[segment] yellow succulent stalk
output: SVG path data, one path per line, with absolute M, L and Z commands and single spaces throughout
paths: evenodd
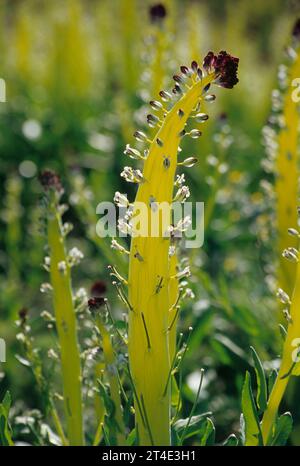
M 300 77 L 300 55 L 299 54 L 290 69 L 288 89 L 284 99 L 283 116 L 283 127 L 280 131 L 278 137 L 278 150 L 276 160 L 276 172 L 277 174 L 275 184 L 278 239 L 278 247 L 280 253 L 287 245 L 287 231 L 289 227 L 297 225 L 297 214 L 294 207 L 298 197 L 298 181 L 299 177 L 298 160 L 298 143 L 299 133 L 298 129 L 299 123 L 299 103 L 292 99 L 292 93 L 295 89 L 292 85 L 293 79 Z M 292 293 L 295 277 L 295 265 L 286 261 L 281 256 L 279 265 L 278 276 L 279 285 L 288 293 Z M 291 238 L 289 246 L 295 246 L 295 239 Z
M 59 342 L 62 372 L 64 406 L 67 426 L 67 433 L 68 441 L 70 446 L 77 446 L 84 445 L 82 410 L 81 377 L 81 369 L 80 356 L 77 338 L 77 325 L 74 305 L 73 300 L 71 280 L 71 267 L 69 263 L 65 246 L 64 236 L 61 215 L 58 205 L 58 201 L 61 190 L 59 179 L 56 175 L 49 171 L 41 174 L 41 181 L 46 190 L 49 191 L 49 197 L 47 215 L 47 230 L 48 242 L 50 253 L 50 278 L 53 295 L 53 303 Z
M 300 337 L 300 315 L 299 311 L 300 305 L 300 262 L 297 263 L 296 277 L 293 294 L 290 303 L 288 296 L 283 292 L 283 299 L 288 307 L 290 304 L 287 333 L 284 344 L 282 359 L 279 371 L 268 401 L 268 404 L 262 420 L 262 432 L 264 444 L 266 444 L 270 437 L 282 398 L 284 394 L 291 375 L 299 375 L 300 371 L 299 362 L 297 365 L 294 361 L 295 353 L 299 347 Z
M 177 292 L 177 285 L 173 274 L 176 267 L 175 258 L 171 265 L 169 256 L 170 238 L 164 238 L 165 231 L 160 218 L 159 222 L 159 233 L 157 237 L 134 235 L 135 226 L 133 222 L 133 236 L 131 244 L 128 284 L 128 298 L 130 307 L 128 344 L 130 368 L 136 396 L 136 427 L 141 445 L 170 445 L 170 421 L 171 391 L 169 374 L 171 369 L 172 356 L 175 351 L 175 333 L 170 334 L 169 330 L 170 323 L 174 317 L 174 298 Z M 212 65 L 208 66 L 206 76 L 199 78 L 191 78 L 186 85 L 187 90 L 169 111 L 164 111 L 163 121 L 150 146 L 143 170 L 143 180 L 139 185 L 133 209 L 133 221 L 139 213 L 139 204 L 142 203 L 147 209 L 146 219 L 150 220 L 152 214 L 151 200 L 155 199 L 158 206 L 162 203 L 172 204 L 174 179 L 177 167 L 177 156 L 180 138 L 189 117 L 201 101 L 203 94 L 218 75 Z M 223 87 L 232 87 L 237 81 L 232 84 Z M 171 222 L 170 210 L 168 222 Z M 237 69 L 237 58 L 234 63 Z M 220 54 L 220 62 L 224 56 Z

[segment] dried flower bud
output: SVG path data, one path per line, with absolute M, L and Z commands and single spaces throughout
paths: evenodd
M 295 23 L 292 30 L 292 36 L 295 40 L 299 41 L 300 39 L 300 18 L 298 18 Z
M 22 308 L 18 311 L 18 315 L 20 320 L 21 327 L 22 326 L 26 323 L 28 316 L 28 309 L 24 307 Z
M 94 282 L 92 286 L 90 291 L 92 296 L 95 297 L 97 297 L 101 296 L 106 293 L 107 289 L 107 286 L 105 281 L 103 280 L 96 280 L 98 281 Z
M 214 72 L 216 76 L 215 84 L 216 83 L 225 88 L 233 88 L 238 82 L 237 74 L 239 59 L 230 55 L 225 51 L 221 51 L 217 56 L 213 52 L 209 52 L 204 59 L 203 64 L 204 69 L 208 72 Z
M 88 300 L 88 304 L 89 310 L 93 313 L 98 310 L 105 305 L 106 299 L 102 297 L 93 297 Z
M 163 21 L 167 14 L 167 11 L 165 7 L 162 3 L 159 3 L 154 5 L 149 8 L 149 13 L 151 22 L 155 23 L 159 23 Z
M 63 191 L 60 178 L 56 173 L 50 170 L 44 170 L 39 176 L 39 180 L 45 191 L 53 190 L 59 193 L 62 193 Z

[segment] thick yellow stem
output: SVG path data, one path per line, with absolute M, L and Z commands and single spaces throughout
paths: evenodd
M 48 241 L 50 249 L 51 266 L 50 271 L 51 282 L 53 289 L 53 299 L 57 330 L 60 344 L 62 374 L 63 384 L 64 405 L 67 422 L 68 444 L 77 446 L 84 445 L 82 413 L 81 382 L 81 372 L 80 357 L 77 339 L 76 319 L 72 295 L 70 270 L 67 261 L 63 237 L 61 231 L 61 219 L 54 206 L 48 219 Z M 59 265 L 65 264 L 65 270 L 60 269 Z
M 136 402 L 136 424 L 141 445 L 170 445 L 170 411 L 171 401 L 170 384 L 167 384 L 171 361 L 169 335 L 168 328 L 170 320 L 169 311 L 173 303 L 170 298 L 170 267 L 169 252 L 170 240 L 163 237 L 165 231 L 160 219 L 159 226 L 159 233 L 157 237 L 145 236 L 139 236 L 133 237 L 131 244 L 128 286 L 129 290 L 129 299 L 132 309 L 129 313 L 129 355 L 130 367 L 136 393 L 142 407 L 142 414 Z M 180 138 L 179 134 L 183 129 L 188 118 L 201 96 L 203 88 L 214 79 L 214 75 L 210 75 L 200 81 L 194 83 L 166 116 L 163 124 L 150 147 L 149 153 L 145 162 L 143 174 L 145 182 L 140 185 L 136 196 L 134 214 L 137 213 L 137 203 L 142 202 L 147 208 L 147 219 L 151 219 L 151 199 L 159 204 L 164 202 L 171 205 L 172 201 L 174 178 L 177 166 L 177 155 Z M 163 141 L 163 146 L 156 145 L 156 137 Z

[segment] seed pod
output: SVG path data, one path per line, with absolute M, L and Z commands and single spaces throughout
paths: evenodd
M 159 101 L 153 100 L 151 101 L 150 102 L 150 106 L 155 110 L 160 110 L 164 107 L 163 106 Z
M 213 94 L 207 94 L 204 98 L 205 101 L 209 102 L 213 102 L 216 98 L 217 97 Z
M 201 131 L 197 129 L 194 129 L 190 131 L 189 134 L 193 139 L 195 139 L 199 138 L 202 134 L 202 132 Z
M 147 139 L 148 139 L 146 134 L 141 131 L 135 131 L 133 135 L 138 141 L 143 142 L 147 141 Z
M 158 122 L 159 122 L 159 118 L 157 116 L 150 114 L 148 114 L 147 117 L 147 122 L 150 127 L 155 127 Z
M 193 167 L 197 162 L 199 160 L 195 157 L 190 157 L 188 158 L 183 161 L 178 163 L 178 165 L 183 166 L 189 168 Z
M 132 159 L 136 159 L 136 160 L 144 158 L 138 150 L 133 148 L 128 144 L 127 143 L 126 148 L 124 151 L 124 154 L 129 156 Z
M 196 119 L 196 121 L 201 123 L 208 120 L 209 116 L 207 114 L 203 113 L 200 113 L 196 114 L 194 118 Z
M 292 236 L 299 237 L 299 233 L 296 229 L 292 228 L 289 228 L 288 230 L 288 234 Z
M 196 73 L 198 69 L 198 63 L 194 60 L 193 62 L 192 60 L 191 66 L 192 70 Z
M 162 91 L 159 92 L 159 94 L 163 101 L 168 102 L 170 100 L 172 100 L 172 95 L 167 91 L 162 90 Z
M 286 292 L 285 292 L 280 288 L 279 288 L 276 295 L 278 299 L 279 299 L 281 303 L 285 304 L 289 304 L 291 303 L 290 298 Z

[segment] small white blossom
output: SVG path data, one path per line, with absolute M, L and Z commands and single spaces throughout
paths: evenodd
M 70 266 L 73 266 L 79 264 L 81 260 L 82 260 L 84 256 L 82 252 L 76 247 L 73 247 L 69 252 L 68 257 L 68 261 Z

